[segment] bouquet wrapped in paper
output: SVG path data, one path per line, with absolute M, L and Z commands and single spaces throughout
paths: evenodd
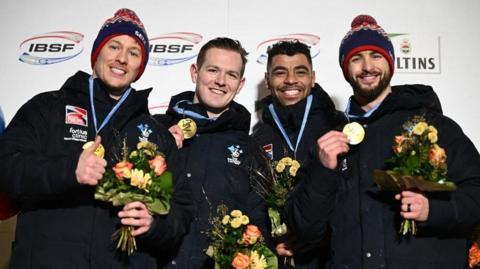
M 271 233 L 272 237 L 279 237 L 287 233 L 287 229 L 286 224 L 282 222 L 280 212 L 282 212 L 284 206 L 288 195 L 294 187 L 295 178 L 298 170 L 301 166 L 299 162 L 289 157 L 285 157 L 278 161 L 274 161 L 268 160 L 266 171 L 254 170 L 252 183 L 254 188 L 267 203 L 268 207 L 268 213 L 271 224 Z
M 456 185 L 452 182 L 448 181 L 446 177 L 447 173 L 446 156 L 445 150 L 437 144 L 438 138 L 438 130 L 433 126 L 428 124 L 422 116 L 416 116 L 403 124 L 403 134 L 395 136 L 393 148 L 394 155 L 385 161 L 390 170 L 374 170 L 374 177 L 375 181 L 380 188 L 385 191 L 393 191 L 398 192 L 406 190 L 415 190 L 425 192 L 452 191 L 456 189 Z M 417 228 L 414 220 L 403 220 L 400 231 L 403 236 L 409 233 L 415 235 Z
M 150 142 L 146 141 L 142 141 L 137 144 L 137 148 L 129 153 L 124 141 L 122 156 L 122 160 L 114 165 L 111 169 L 106 171 L 102 179 L 96 187 L 95 195 L 95 199 L 103 201 L 110 202 L 115 206 L 122 206 L 130 202 L 139 201 L 145 204 L 151 214 L 166 215 L 170 209 L 170 202 L 173 192 L 172 174 L 167 169 L 166 161 L 165 157 L 162 153 L 157 151 L 157 146 Z M 136 244 L 135 239 L 131 234 L 132 226 L 123 226 L 114 234 L 114 238 L 118 240 L 117 247 L 131 255 L 136 249 Z
M 274 269 L 278 268 L 277 262 L 277 258 L 273 252 L 265 245 L 263 237 L 257 226 L 250 224 L 249 218 L 239 210 L 234 210 L 229 213 L 226 206 L 222 205 L 217 210 L 219 215 L 211 219 L 212 229 L 209 233 L 210 243 L 206 254 L 214 259 L 215 263 L 215 269 L 225 269 L 229 268 L 242 269 Z

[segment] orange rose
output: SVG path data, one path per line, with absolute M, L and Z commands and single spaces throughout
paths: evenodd
M 438 167 L 446 161 L 446 154 L 444 149 L 440 147 L 436 144 L 434 144 L 433 147 L 430 148 L 428 156 L 428 159 L 431 165 Z
M 156 176 L 160 176 L 162 173 L 166 171 L 167 167 L 167 165 L 164 157 L 160 155 L 156 155 L 155 158 L 149 161 L 150 167 L 152 169 L 153 169 Z
M 251 245 L 255 244 L 260 236 L 261 236 L 261 233 L 257 226 L 253 225 L 247 225 L 245 232 L 244 230 L 242 241 L 244 244 Z
M 250 263 L 250 259 L 249 256 L 239 252 L 237 252 L 231 264 L 235 269 L 245 269 L 249 268 Z
M 394 140 L 396 144 L 397 145 L 401 145 L 406 138 L 402 135 L 398 136 L 395 136 Z
M 112 169 L 114 172 L 117 179 L 121 181 L 126 178 L 130 178 L 131 176 L 131 170 L 133 166 L 133 164 L 127 161 L 122 161 L 118 163 Z
M 476 266 L 480 263 L 480 249 L 477 242 L 474 242 L 471 247 L 469 251 L 469 264 L 470 268 L 474 268 Z

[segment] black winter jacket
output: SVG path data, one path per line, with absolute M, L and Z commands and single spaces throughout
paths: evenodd
M 279 160 L 284 157 L 289 156 L 299 161 L 303 167 L 308 166 L 311 162 L 316 160 L 315 151 L 316 140 L 335 127 L 338 116 L 333 102 L 327 93 L 322 89 L 320 85 L 316 84 L 311 90 L 312 102 L 303 134 L 298 147 L 296 154 L 290 149 L 281 132 L 274 120 L 268 106 L 272 104 L 284 129 L 285 129 L 294 148 L 301 128 L 301 126 L 307 103 L 307 98 L 293 105 L 287 106 L 283 106 L 274 98 L 270 95 L 261 100 L 262 108 L 262 119 L 255 126 L 253 130 L 252 137 L 259 146 L 263 148 L 270 157 L 274 160 Z M 305 269 L 309 268 L 314 269 L 322 268 L 329 251 L 324 244 L 322 247 L 316 247 L 305 252 L 295 251 L 295 268 L 300 269 Z M 282 265 L 283 260 L 281 257 L 279 263 Z
M 307 98 L 293 105 L 287 106 L 283 106 L 275 99 L 270 95 L 261 100 L 262 108 L 262 118 L 255 126 L 253 130 L 252 136 L 255 140 L 262 148 L 266 149 L 271 147 L 271 155 L 275 161 L 284 157 L 289 156 L 296 159 L 304 166 L 312 159 L 312 155 L 315 151 L 315 144 L 317 139 L 327 132 L 335 127 L 337 115 L 334 104 L 327 93 L 317 84 L 311 89 L 312 101 L 312 105 L 307 118 L 307 122 L 295 156 L 294 152 L 291 150 L 277 126 L 268 108 L 272 103 L 283 127 L 288 135 L 292 145 L 295 146 L 301 127 L 304 114 L 306 108 Z
M 94 200 L 94 187 L 79 184 L 76 179 L 75 172 L 80 153 L 85 142 L 94 140 L 95 134 L 89 98 L 88 83 L 89 75 L 83 72 L 78 72 L 67 80 L 60 90 L 39 94 L 23 105 L 12 120 L 4 134 L 0 139 L 0 189 L 16 199 L 22 209 L 17 218 L 16 235 L 12 251 L 11 268 L 157 268 L 156 257 L 164 249 L 177 242 L 186 231 L 191 215 L 190 191 L 187 184 L 175 180 L 175 192 L 172 202 L 171 212 L 166 216 L 155 216 L 153 225 L 147 234 L 137 237 L 139 250 L 129 257 L 122 255 L 116 250 L 112 235 L 120 226 L 120 221 L 117 215 L 119 208 L 115 208 L 109 203 Z M 173 139 L 164 126 L 158 124 L 148 113 L 147 98 L 150 90 L 140 91 L 133 90 L 128 97 L 106 126 L 99 133 L 106 151 L 105 158 L 110 166 L 118 161 L 122 140 L 126 138 L 129 149 L 135 148 L 140 139 L 146 139 L 157 144 L 167 157 L 174 158 L 176 148 Z M 102 123 L 113 104 L 100 80 L 95 79 L 94 99 L 98 125 Z M 170 170 L 175 170 L 170 161 Z
M 295 191 L 285 209 L 288 224 L 303 240 L 314 242 L 323 236 L 328 221 L 332 230 L 332 259 L 331 268 L 407 268 L 411 269 L 440 268 L 466 268 L 467 238 L 473 226 L 480 222 L 480 157 L 474 146 L 455 122 L 442 114 L 438 98 L 431 87 L 420 85 L 393 86 L 392 91 L 370 117 L 357 120 L 367 129 L 364 141 L 357 146 L 352 146 L 344 161 L 340 162 L 338 171 L 324 169 L 324 173 L 331 176 L 303 182 Z M 427 222 L 420 223 L 416 237 L 408 238 L 401 237 L 398 232 L 401 220 L 400 213 L 400 202 L 394 199 L 394 193 L 380 191 L 373 179 L 373 169 L 386 169 L 384 160 L 392 155 L 393 137 L 402 133 L 402 124 L 416 115 L 425 115 L 428 122 L 438 128 L 439 144 L 447 152 L 448 179 L 455 182 L 459 189 L 450 193 L 426 193 L 429 200 L 429 213 Z M 353 100 L 350 114 L 363 115 L 364 111 Z
M 160 120 L 170 126 L 177 123 L 180 119 L 191 116 L 184 116 L 181 111 L 189 111 L 198 113 L 206 118 L 194 118 L 198 128 L 196 135 L 192 138 L 184 141 L 183 147 L 179 152 L 178 163 L 184 166 L 182 174 L 190 183 L 193 193 L 192 197 L 195 209 L 195 215 L 188 234 L 177 248 L 172 248 L 171 256 L 165 256 L 165 268 L 194 269 L 213 268 L 213 261 L 205 253 L 208 246 L 208 239 L 206 233 L 211 229 L 210 218 L 216 216 L 217 205 L 226 204 L 229 210 L 238 209 L 250 216 L 251 223 L 256 224 L 261 230 L 265 229 L 265 218 L 266 214 L 263 202 L 257 194 L 251 190 L 249 182 L 248 166 L 252 159 L 252 143 L 248 134 L 250 125 L 250 113 L 242 106 L 232 101 L 229 109 L 224 112 L 214 121 L 209 120 L 205 108 L 199 104 L 192 104 L 195 92 L 185 92 L 172 97 L 169 107 L 165 116 L 161 115 L 155 116 Z M 179 111 L 172 109 L 178 103 Z

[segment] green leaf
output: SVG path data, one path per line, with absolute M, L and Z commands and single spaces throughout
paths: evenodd
M 168 214 L 170 209 L 170 202 L 162 199 L 155 198 L 152 202 L 146 204 L 148 210 L 152 213 L 154 213 L 160 215 L 164 215 Z
M 165 171 L 159 178 L 159 185 L 166 194 L 172 194 L 173 192 L 173 186 L 172 173 L 169 171 Z

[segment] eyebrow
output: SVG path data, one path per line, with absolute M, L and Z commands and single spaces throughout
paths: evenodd
M 304 69 L 305 70 L 310 70 L 310 68 L 308 66 L 304 65 L 299 65 L 294 67 L 294 70 Z M 274 72 L 278 70 L 285 70 L 289 69 L 284 66 L 280 65 L 279 66 L 275 66 L 272 70 L 272 72 Z
M 211 65 L 205 65 L 206 70 L 207 69 L 210 68 L 214 68 L 218 70 L 222 70 L 219 66 L 210 64 Z M 229 73 L 234 73 L 238 75 L 239 77 L 240 75 L 240 71 L 232 70 L 227 70 L 224 72 Z

